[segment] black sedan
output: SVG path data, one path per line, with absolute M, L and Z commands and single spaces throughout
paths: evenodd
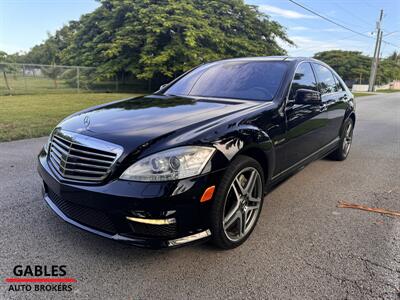
M 64 220 L 82 229 L 114 240 L 151 248 L 174 247 L 197 241 L 211 240 L 218 246 L 225 249 L 237 247 L 249 237 L 256 224 L 262 208 L 264 197 L 272 186 L 313 160 L 328 156 L 336 160 L 345 160 L 350 149 L 355 121 L 355 106 L 353 96 L 337 73 L 324 63 L 313 59 L 282 57 L 262 57 L 223 60 L 202 65 L 184 74 L 152 95 L 118 101 L 84 110 L 65 119 L 54 129 L 39 156 L 39 172 L 43 180 L 43 197 L 53 211 Z

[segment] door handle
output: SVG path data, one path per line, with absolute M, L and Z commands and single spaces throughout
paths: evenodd
M 322 112 L 327 111 L 328 108 L 326 104 L 322 104 L 320 107 L 320 111 Z

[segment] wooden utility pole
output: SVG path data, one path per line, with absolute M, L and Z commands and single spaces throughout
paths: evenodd
M 381 28 L 381 24 L 383 17 L 383 10 L 381 9 L 379 20 L 377 23 L 377 29 L 376 27 L 377 33 L 376 42 L 375 47 L 374 54 L 371 65 L 371 69 L 369 83 L 368 92 L 373 92 L 375 88 L 375 84 L 377 69 L 379 61 L 380 52 L 380 48 L 382 40 L 382 36 L 383 34 Z
M 382 57 L 381 51 L 381 47 L 383 35 L 383 31 L 381 31 L 381 33 L 379 43 L 377 55 L 377 59 L 376 63 L 375 74 L 374 83 L 375 83 L 378 71 L 378 69 L 379 63 Z M 381 84 L 381 79 L 380 77 L 379 84 L 380 86 Z M 375 92 L 375 87 L 374 90 Z

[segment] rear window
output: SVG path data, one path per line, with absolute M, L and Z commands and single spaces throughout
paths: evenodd
M 336 86 L 336 82 L 331 71 L 327 68 L 319 64 L 313 63 L 319 83 L 319 89 L 322 94 L 326 94 L 335 92 L 337 87 Z
M 200 67 L 194 70 L 183 77 L 164 92 L 167 95 L 180 95 L 209 97 L 226 98 L 232 98 L 254 100 L 269 101 L 273 99 L 280 86 L 288 67 L 287 62 L 277 61 L 227 61 L 208 64 Z

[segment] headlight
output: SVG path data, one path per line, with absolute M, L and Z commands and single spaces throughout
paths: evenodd
M 199 175 L 211 157 L 215 150 L 214 148 L 197 146 L 185 146 L 160 152 L 146 157 L 135 163 L 131 166 L 119 177 L 124 180 L 154 182 L 181 179 Z

